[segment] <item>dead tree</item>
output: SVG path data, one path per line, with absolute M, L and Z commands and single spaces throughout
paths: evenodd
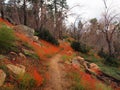
M 107 4 L 107 1 L 105 0 L 103 0 L 105 8 L 105 10 L 103 14 L 103 22 L 104 26 L 102 31 L 105 37 L 105 39 L 107 43 L 109 56 L 112 56 L 114 52 L 113 49 L 113 40 L 114 34 L 117 29 L 117 25 L 114 23 L 119 21 L 116 20 L 119 18 L 120 13 L 114 12 L 114 7 L 109 6 L 111 7 L 109 7 Z

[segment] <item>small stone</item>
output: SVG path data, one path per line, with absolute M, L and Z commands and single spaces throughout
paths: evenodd
M 40 39 L 36 36 L 33 36 L 33 41 L 36 42 Z
M 79 56 L 75 58 L 77 58 L 77 60 L 83 60 L 85 59 Z
M 26 59 L 26 56 L 24 54 L 20 53 L 19 52 L 19 56 L 22 58 Z
M 18 55 L 14 52 L 10 52 L 10 54 L 17 56 Z
M 94 63 L 90 63 L 92 64 L 89 64 L 90 69 L 99 69 L 99 66 Z
M 79 64 L 83 64 L 85 62 L 84 58 L 83 58 L 79 56 L 76 57 L 76 59 L 81 63 Z

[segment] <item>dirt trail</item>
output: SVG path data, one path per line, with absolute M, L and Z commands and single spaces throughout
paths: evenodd
M 58 54 L 56 55 L 52 58 L 50 60 L 49 68 L 50 80 L 46 82 L 48 83 L 46 85 L 44 89 L 45 90 L 67 90 L 66 87 L 68 85 L 65 85 L 66 83 L 64 76 L 65 76 L 65 72 L 63 71 L 59 62 L 61 60 L 61 56 L 62 55 Z

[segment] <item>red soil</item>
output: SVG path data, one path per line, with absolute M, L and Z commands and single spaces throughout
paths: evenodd
M 40 43 L 43 45 L 37 44 L 39 43 L 34 42 L 29 38 L 25 36 L 25 35 L 20 33 L 16 33 L 16 36 L 20 38 L 21 40 L 26 42 L 30 44 L 31 46 L 32 44 L 32 46 L 37 54 L 38 54 L 41 59 L 45 59 L 46 57 L 46 55 L 52 55 L 56 54 L 59 50 L 59 47 L 57 47 L 45 41 L 41 40 L 40 39 Z
M 40 39 L 40 43 L 44 44 L 42 45 L 37 44 L 39 43 L 34 42 L 29 38 L 25 36 L 25 35 L 20 33 L 16 33 L 17 38 L 18 37 L 23 41 L 28 43 L 34 48 L 35 52 L 39 55 L 40 59 L 46 59 L 46 56 L 44 55 L 53 55 L 59 51 L 59 47 L 57 47 L 45 41 L 41 40 Z M 37 69 L 33 69 L 33 76 L 37 82 L 38 87 L 39 86 L 43 83 L 43 79 L 41 75 L 37 72 Z M 47 76 L 49 79 L 48 75 Z
M 74 51 L 70 46 L 68 43 L 64 42 L 63 41 L 60 45 L 60 49 L 63 51 L 59 52 L 64 55 L 64 54 L 70 56 L 74 53 Z
M 10 27 L 13 27 L 13 25 L 6 20 L 4 20 L 1 18 L 0 17 L 0 22 Z
M 37 83 L 37 86 L 39 86 L 43 83 L 43 79 L 41 75 L 40 75 L 36 69 L 34 69 L 33 74 L 33 76 Z
M 78 66 L 74 64 L 73 64 L 71 68 L 70 67 L 70 71 L 68 69 L 68 72 L 76 72 L 78 73 L 81 79 L 80 81 L 82 82 L 80 82 L 82 86 L 86 87 L 87 90 L 96 90 L 96 84 L 100 83 L 101 82 L 97 80 L 90 75 L 80 70 L 79 66 Z M 99 90 L 102 90 L 100 87 Z

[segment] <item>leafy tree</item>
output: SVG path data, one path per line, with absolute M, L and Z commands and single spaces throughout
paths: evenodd
M 98 19 L 94 18 L 90 20 L 90 23 L 94 25 L 97 23 L 97 20 Z

